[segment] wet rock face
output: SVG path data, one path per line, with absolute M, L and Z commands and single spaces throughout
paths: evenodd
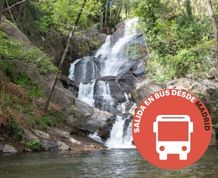
M 131 124 L 132 118 L 131 114 L 130 117 L 129 115 L 125 121 L 123 130 L 123 134 L 126 135 L 130 124 Z
M 75 66 L 74 75 L 74 80 L 77 85 L 79 85 L 79 83 L 83 83 L 85 84 L 90 82 L 94 79 L 98 78 L 100 74 L 99 75 L 99 70 L 97 64 L 97 59 L 95 57 L 89 56 L 90 57 L 85 57 L 80 60 Z
M 45 139 L 42 139 L 41 142 L 41 146 L 44 151 L 58 151 L 58 145 L 56 141 L 55 140 L 51 140 L 47 139 L 49 140 Z
M 65 75 L 61 75 L 60 78 L 60 80 L 63 85 L 63 87 L 71 91 L 74 96 L 76 97 L 78 94 L 78 89 L 79 91 L 78 87 L 77 87 L 75 82 L 71 80 Z
M 76 35 L 75 35 L 71 41 L 70 47 L 69 51 L 70 51 L 69 55 L 67 56 L 67 60 L 64 61 L 64 65 L 62 67 L 62 73 L 65 75 L 69 75 L 69 73 L 70 63 L 71 63 L 75 60 L 83 57 L 87 55 L 91 55 L 91 53 L 103 44 L 105 40 L 105 34 L 98 34 L 98 29 L 90 29 L 86 34 Z M 61 57 L 63 53 L 65 45 L 66 45 L 67 37 L 66 37 L 61 40 L 60 41 L 60 36 L 58 39 L 54 40 L 54 45 L 50 45 L 52 46 L 52 50 L 51 51 L 55 54 L 54 59 L 55 57 L 55 64 L 59 65 Z M 57 42 L 58 40 L 58 44 Z
M 113 113 L 118 113 L 117 107 L 118 103 L 122 103 L 126 101 L 126 97 L 124 91 L 125 90 L 122 90 L 117 82 L 115 77 L 104 77 L 99 79 L 98 79 L 95 85 L 94 89 L 94 93 L 95 107 L 99 108 L 99 109 L 107 111 Z
M 119 22 L 121 23 L 117 24 L 115 28 L 116 28 L 116 30 L 114 34 L 112 36 L 111 40 L 112 44 L 115 44 L 122 36 L 123 38 L 125 26 L 125 22 Z
M 135 85 L 137 81 L 137 79 L 132 72 L 129 72 L 119 77 L 117 81 L 118 81 L 120 87 L 123 91 L 130 92 L 135 88 Z
M 113 116 L 109 121 L 108 119 L 104 126 L 99 128 L 98 130 L 98 134 L 101 138 L 104 142 L 105 141 L 110 137 L 110 133 L 112 128 L 115 121 L 115 116 Z

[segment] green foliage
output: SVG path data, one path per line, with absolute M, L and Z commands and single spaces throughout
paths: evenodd
M 14 80 L 15 83 L 20 86 L 24 88 L 28 91 L 29 96 L 33 97 L 37 97 L 42 96 L 42 91 L 38 85 L 29 78 L 27 74 L 23 73 L 19 73 Z
M 25 13 L 25 17 L 20 19 L 18 17 L 17 22 L 17 24 L 20 29 L 27 35 L 30 36 L 34 39 L 36 39 L 40 37 L 45 31 L 43 28 L 44 23 L 43 25 L 42 22 L 38 19 L 41 19 L 45 14 L 46 16 L 46 12 L 45 12 L 36 6 L 37 1 L 29 1 L 29 0 L 25 2 L 25 8 L 23 9 L 23 13 Z M 12 1 L 11 4 L 13 4 Z
M 63 117 L 59 114 L 61 113 L 56 112 L 52 111 L 54 112 L 49 112 L 45 115 L 42 116 L 39 120 L 38 125 L 40 129 L 46 130 L 48 126 L 49 127 L 55 127 L 60 126 L 61 123 L 63 123 Z
M 24 142 L 25 146 L 32 151 L 40 151 L 41 149 L 41 145 L 40 141 L 36 140 L 32 140 Z
M 41 17 L 37 19 L 38 23 L 40 26 L 40 30 L 44 32 L 48 32 L 51 27 L 65 34 L 68 33 L 75 21 L 82 5 L 83 1 L 79 0 L 72 1 L 70 0 L 60 0 L 52 1 L 54 0 L 49 0 L 45 2 L 42 1 L 35 4 L 36 9 L 37 8 L 41 15 Z M 79 27 L 84 28 L 88 27 L 94 20 L 98 19 L 98 17 L 100 10 L 101 3 L 97 0 L 87 0 L 86 6 L 85 7 L 83 13 L 80 18 Z
M 33 47 L 29 49 L 24 53 L 24 59 L 26 59 L 26 61 L 31 62 L 32 62 L 38 66 L 41 72 L 42 73 L 44 74 L 49 73 L 53 73 L 57 71 L 57 70 L 56 66 L 52 63 L 51 58 L 50 58 L 43 52 L 38 48 L 37 47 Z
M 0 90 L 0 107 L 2 111 L 5 111 L 7 108 L 7 106 L 10 106 L 12 109 L 13 107 L 17 102 L 16 98 L 17 99 L 16 97 L 14 101 L 13 102 L 13 98 L 11 94 L 6 92 L 4 92 Z
M 17 58 L 15 59 L 23 58 L 23 51 L 21 50 L 21 46 L 18 41 L 10 40 L 9 40 L 7 36 L 4 32 L 0 31 L 0 57 L 4 59 L 10 59 Z
M 211 29 L 209 17 L 202 17 L 194 16 L 192 12 L 192 7 L 189 0 L 185 1 L 184 6 L 185 11 L 180 7 L 178 7 L 174 1 L 146 0 L 147 1 L 137 0 L 134 5 L 135 10 L 135 14 L 139 16 L 141 21 L 141 29 L 145 32 L 150 53 L 150 59 L 148 63 L 148 70 L 149 76 L 157 82 L 161 82 L 172 79 L 185 76 L 189 74 L 200 75 L 209 70 L 211 66 L 211 62 L 213 57 L 214 42 L 211 38 Z
M 14 73 L 13 70 L 14 72 L 14 67 L 11 60 L 0 60 L 0 67 L 5 73 L 9 78 L 13 78 L 14 77 Z
M 13 39 L 9 39 L 7 35 L 4 32 L 0 31 L 0 57 L 4 60 L 10 60 L 17 59 L 24 60 L 28 62 L 31 62 L 37 65 L 42 73 L 46 73 L 55 72 L 57 69 L 49 57 L 38 48 L 37 47 L 29 46 L 31 45 L 25 42 Z M 7 61 L 8 62 L 1 62 L 2 66 L 9 72 L 10 69 L 8 65 L 11 63 Z

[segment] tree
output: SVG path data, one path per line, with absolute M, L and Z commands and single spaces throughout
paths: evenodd
M 0 3 L 0 22 L 1 22 L 3 10 L 4 4 L 4 0 L 1 0 Z
M 133 11 L 140 19 L 141 30 L 145 33 L 146 41 L 150 53 L 148 63 L 148 75 L 157 82 L 161 82 L 172 79 L 187 76 L 188 74 L 202 76 L 202 73 L 209 72 L 213 58 L 213 40 L 211 36 L 211 31 L 210 22 L 208 16 L 198 16 L 199 13 L 194 13 L 193 6 L 195 6 L 191 0 L 185 0 L 181 1 L 169 0 L 165 1 L 161 0 L 135 0 L 133 4 Z
M 214 37 L 216 41 L 216 54 L 217 62 L 216 66 L 217 65 L 216 67 L 218 67 L 218 31 L 217 27 L 215 14 L 212 2 L 211 0 L 207 0 L 208 8 L 208 12 L 210 16 L 212 24 L 213 29 Z
M 85 7 L 87 0 L 83 0 L 83 3 L 77 16 L 77 18 L 73 26 L 71 32 L 70 30 L 69 36 L 67 41 L 66 46 L 64 51 L 60 62 L 58 67 L 58 71 L 57 72 L 52 86 L 44 108 L 44 112 L 47 112 L 48 110 L 49 105 L 54 91 L 58 80 L 59 79 L 60 71 L 61 68 L 67 55 L 70 45 L 70 41 L 74 35 L 75 32 L 81 16 Z

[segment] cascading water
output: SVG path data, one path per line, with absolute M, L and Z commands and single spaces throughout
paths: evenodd
M 112 109 L 114 104 L 114 101 L 112 97 L 111 98 L 111 93 L 109 84 L 103 81 L 99 81 L 97 84 L 98 92 L 97 90 L 98 98 L 100 95 L 101 99 L 101 105 L 100 109 L 102 110 L 109 111 L 109 113 Z
M 123 32 L 123 36 L 114 43 L 112 39 L 113 35 L 108 35 L 105 42 L 99 49 L 96 53 L 92 60 L 87 57 L 77 60 L 73 63 L 71 65 L 69 78 L 79 83 L 79 88 L 78 99 L 90 105 L 91 106 L 99 108 L 101 110 L 107 111 L 113 113 L 117 113 L 115 121 L 111 129 L 110 136 L 105 142 L 105 145 L 109 148 L 133 148 L 131 129 L 131 116 L 128 114 L 133 107 L 127 107 L 131 102 L 127 93 L 119 88 L 119 85 L 117 86 L 121 93 L 116 95 L 117 94 L 113 92 L 117 92 L 115 86 L 111 84 L 111 76 L 116 77 L 122 73 L 123 66 L 125 66 L 128 60 L 125 54 L 125 48 L 133 42 L 138 34 L 136 27 L 135 27 L 139 19 L 135 18 L 130 20 L 125 21 L 125 26 Z M 90 136 L 92 138 L 96 140 L 101 141 L 100 137 L 98 136 L 96 131 L 96 133 Z M 80 69 L 81 70 L 79 74 L 80 76 L 77 75 L 77 71 Z M 120 97 L 122 99 L 116 99 Z M 116 79 L 114 82 L 116 83 Z
M 104 59 L 107 55 L 108 57 L 108 55 L 110 51 L 109 48 L 110 50 L 111 41 L 111 37 L 109 34 L 106 38 L 106 41 L 105 42 L 97 52 L 95 55 L 95 57 L 99 57 L 98 56 Z
M 75 79 L 75 74 L 74 73 L 75 69 L 75 65 L 81 60 L 79 59 L 78 59 L 74 61 L 71 65 L 69 72 L 70 73 L 69 77 L 73 82 Z
M 104 45 L 98 51 L 96 55 L 97 56 L 102 56 L 100 57 L 104 60 L 103 63 L 101 70 L 101 76 L 116 76 L 120 72 L 120 68 L 126 61 L 126 60 L 122 54 L 122 50 L 128 43 L 130 41 L 138 34 L 136 29 L 135 26 L 137 24 L 138 20 L 137 17 L 126 22 L 125 25 L 124 33 L 123 37 L 118 40 L 111 48 L 110 44 L 111 44 L 110 40 L 111 36 L 108 36 Z
M 90 106 L 94 106 L 94 91 L 95 81 L 91 81 L 93 82 L 86 84 L 80 83 L 79 88 L 78 99 L 79 99 L 84 102 L 90 105 Z
M 117 115 L 116 120 L 113 126 L 110 134 L 110 138 L 106 141 L 105 145 L 109 148 L 135 148 L 135 147 L 132 142 L 132 133 L 131 135 L 132 125 L 130 121 L 126 127 L 126 124 L 125 124 L 127 120 L 126 120 L 122 117 Z

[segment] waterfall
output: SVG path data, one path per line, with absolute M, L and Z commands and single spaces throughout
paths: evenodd
M 133 102 L 131 101 L 128 93 L 119 88 L 119 86 L 114 86 L 117 81 L 111 77 L 115 78 L 123 72 L 122 69 L 128 65 L 128 56 L 126 55 L 125 48 L 134 43 L 138 34 L 136 27 L 138 21 L 137 17 L 124 22 L 123 36 L 119 38 L 116 42 L 113 42 L 113 35 L 108 35 L 105 42 L 96 52 L 95 56 L 91 57 L 86 57 L 77 60 L 71 64 L 69 79 L 76 81 L 79 88 L 78 99 L 88 104 L 101 110 L 107 111 L 113 114 L 115 113 L 115 120 L 110 132 L 110 137 L 103 143 L 109 148 L 134 148 L 132 136 L 132 126 L 131 115 L 137 104 L 131 105 Z M 89 135 L 89 137 L 99 142 L 103 142 L 96 131 L 94 134 Z
M 71 65 L 69 72 L 70 73 L 69 77 L 73 82 L 75 79 L 75 74 L 74 73 L 75 69 L 75 65 L 81 60 L 79 59 L 78 59 L 74 61 Z
M 111 40 L 111 36 L 109 34 L 106 38 L 106 41 L 105 42 L 100 48 L 95 55 L 95 57 L 99 57 L 99 56 L 104 59 L 109 53 L 110 51 Z
M 97 56 L 102 55 L 102 57 L 104 60 L 103 67 L 102 65 L 101 71 L 101 75 L 104 76 L 114 76 L 118 75 L 120 67 L 127 61 L 123 58 L 123 56 L 121 52 L 122 50 L 128 43 L 130 41 L 138 34 L 136 28 L 133 27 L 137 24 L 138 20 L 139 19 L 135 18 L 125 22 L 125 26 L 124 33 L 123 37 L 118 40 L 111 49 L 110 42 L 111 37 L 109 35 L 104 45 L 99 50 L 97 53 Z
M 84 102 L 90 105 L 90 106 L 94 106 L 94 91 L 95 81 L 92 82 L 87 84 L 80 83 L 79 88 L 78 99 L 79 99 Z
M 101 110 L 110 111 L 108 112 L 112 111 L 114 103 L 112 96 L 111 98 L 111 93 L 109 83 L 107 83 L 104 81 L 99 81 L 97 84 L 98 92 L 97 90 L 98 98 L 100 95 L 101 99 L 101 109 L 100 107 Z
M 113 126 L 110 134 L 110 138 L 106 141 L 105 145 L 109 148 L 135 148 L 135 147 L 132 143 L 132 136 L 131 132 L 132 128 L 132 124 L 130 121 L 126 127 L 125 125 L 126 121 L 123 117 L 119 116 L 117 116 L 116 120 Z

